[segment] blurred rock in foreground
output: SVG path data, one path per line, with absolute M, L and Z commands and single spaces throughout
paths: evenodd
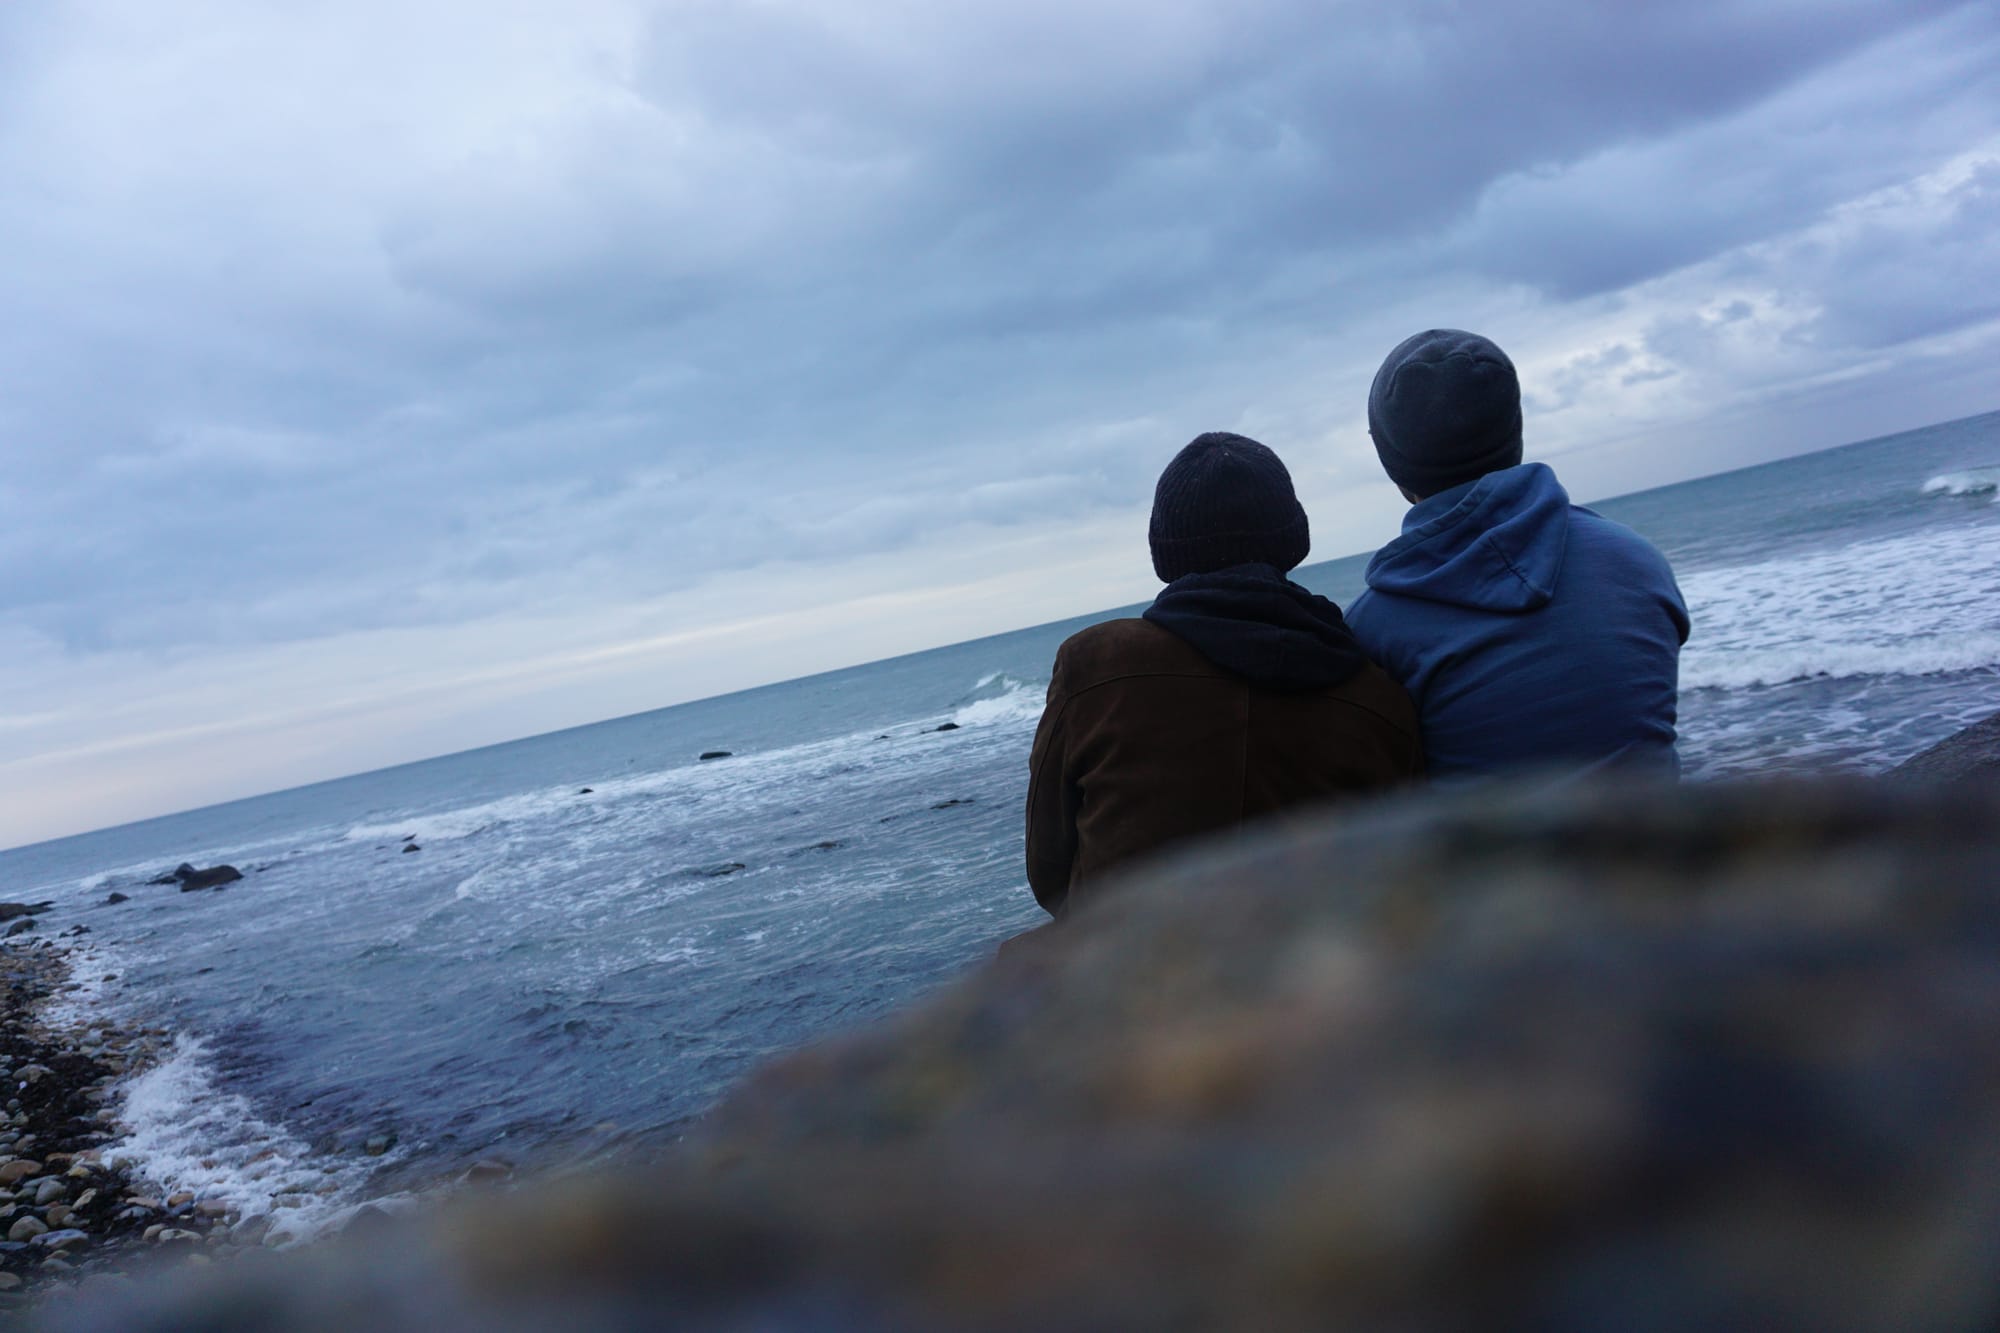
M 1897 778 L 1913 778 L 1928 781 L 1953 781 L 1976 777 L 1991 780 L 2000 780 L 2000 712 L 1960 731 L 1903 762 L 1892 771 Z
M 2000 1319 L 2000 787 L 1935 790 L 1859 782 L 1768 787 L 1596 788 L 1408 801 L 1351 822 L 1305 820 L 1144 874 L 1072 921 L 1054 947 L 993 966 L 895 1021 L 771 1065 L 724 1104 L 669 1170 L 468 1200 L 443 1216 L 258 1264 L 231 1265 L 47 1310 L 61 1330 L 298 1329 L 422 1333 L 454 1328 L 1459 1330 L 1974 1329 Z

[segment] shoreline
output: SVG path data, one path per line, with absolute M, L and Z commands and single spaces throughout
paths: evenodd
M 65 1290 L 120 1283 L 131 1273 L 176 1261 L 201 1264 L 260 1245 L 264 1229 L 243 1222 L 230 1207 L 186 1193 L 161 1198 L 114 1147 L 121 1138 L 114 1110 L 117 1084 L 152 1067 L 172 1041 L 162 1028 L 120 1030 L 95 1017 L 61 1015 L 62 1001 L 83 987 L 74 970 L 81 958 L 64 939 L 15 937 L 0 943 L 0 1062 L 7 1084 L 0 1106 L 0 1315 L 15 1314 Z

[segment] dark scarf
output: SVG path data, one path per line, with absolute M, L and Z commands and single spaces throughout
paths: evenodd
M 1270 691 L 1299 692 L 1328 688 L 1353 677 L 1367 662 L 1336 604 L 1290 581 L 1268 564 L 1247 564 L 1181 577 L 1165 587 L 1142 616 L 1192 645 L 1214 664 Z

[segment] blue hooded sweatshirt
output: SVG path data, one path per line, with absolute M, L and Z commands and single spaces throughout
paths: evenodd
M 1366 570 L 1368 589 L 1350 605 L 1346 619 L 1367 654 L 1404 685 L 1419 710 L 1428 770 L 1435 777 L 1463 777 L 1525 767 L 1582 767 L 1630 761 L 1676 772 L 1677 655 L 1690 630 L 1686 607 L 1665 557 L 1632 530 L 1573 504 L 1547 465 L 1532 463 L 1499 470 L 1413 504 L 1400 537 L 1379 551 Z

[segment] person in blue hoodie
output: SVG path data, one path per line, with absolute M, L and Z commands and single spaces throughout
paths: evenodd
M 1365 651 L 1405 686 L 1419 710 L 1428 772 L 1446 780 L 1528 768 L 1576 770 L 1619 763 L 1676 773 L 1677 655 L 1689 632 L 1689 616 L 1667 560 L 1639 534 L 1574 503 L 1547 464 L 1523 462 L 1523 420 L 1516 367 L 1494 342 L 1463 331 L 1435 328 L 1406 339 L 1389 354 L 1372 383 L 1368 408 L 1370 432 L 1384 470 L 1412 504 L 1400 536 L 1375 554 L 1366 571 L 1367 590 L 1349 606 L 1347 621 Z

